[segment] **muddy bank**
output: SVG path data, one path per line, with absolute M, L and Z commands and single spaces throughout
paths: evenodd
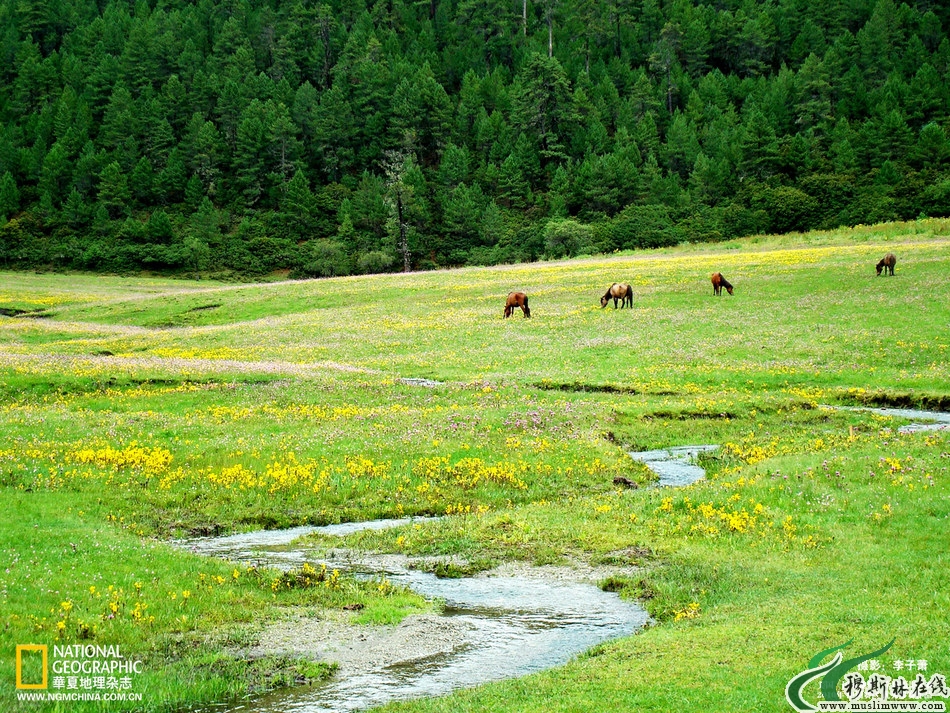
M 471 628 L 465 621 L 457 621 L 435 614 L 409 616 L 396 626 L 377 626 L 353 625 L 350 612 L 326 612 L 317 618 L 303 611 L 269 627 L 261 634 L 258 644 L 242 654 L 254 657 L 276 654 L 285 654 L 336 663 L 339 667 L 337 677 L 345 677 L 367 673 L 375 668 L 406 664 L 450 653 L 465 645 L 467 632 Z

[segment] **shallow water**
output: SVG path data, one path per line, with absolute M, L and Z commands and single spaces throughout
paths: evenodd
M 705 470 L 696 464 L 696 460 L 701 453 L 710 452 L 718 449 L 719 445 L 694 445 L 692 446 L 683 446 L 640 452 L 628 452 L 630 457 L 643 463 L 659 476 L 658 486 L 673 487 L 682 487 L 690 485 L 705 477 Z
M 444 382 L 425 378 L 402 378 L 398 381 L 406 385 L 433 388 L 444 385 Z
M 364 522 L 348 523 L 320 526 L 303 526 L 274 530 L 262 530 L 225 536 L 196 538 L 176 543 L 199 554 L 217 556 L 233 559 L 237 561 L 257 561 L 258 558 L 250 557 L 251 553 L 271 547 L 286 545 L 301 537 L 316 533 L 333 536 L 344 536 L 358 531 L 387 529 L 418 522 L 435 519 L 428 517 L 386 519 Z
M 931 423 L 912 423 L 898 427 L 898 432 L 904 434 L 919 432 L 932 431 L 950 430 L 950 413 L 911 409 L 860 407 L 836 407 L 828 406 L 824 408 L 832 408 L 840 410 L 860 411 L 909 420 L 919 420 L 927 421 Z
M 426 597 L 444 600 L 443 618 L 464 632 L 459 644 L 449 653 L 340 676 L 317 687 L 276 692 L 233 707 L 229 710 L 258 713 L 327 713 L 361 710 L 395 700 L 438 695 L 495 680 L 517 677 L 560 665 L 598 643 L 634 633 L 648 621 L 648 615 L 640 605 L 626 601 L 591 584 L 529 576 L 489 576 L 446 579 L 407 567 L 404 559 L 385 556 L 364 555 L 353 561 L 327 561 L 327 565 L 364 576 L 382 575 L 394 583 L 404 584 Z M 284 569 L 298 566 L 304 561 L 319 562 L 302 549 L 286 549 L 290 541 L 307 534 L 342 535 L 362 529 L 379 529 L 413 522 L 407 519 L 322 527 L 305 527 L 194 540 L 183 544 L 198 553 Z

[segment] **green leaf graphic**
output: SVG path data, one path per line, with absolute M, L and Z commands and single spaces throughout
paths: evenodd
M 821 687 L 822 695 L 825 701 L 840 701 L 837 692 L 837 685 L 839 680 L 853 667 L 862 662 L 883 654 L 893 645 L 896 638 L 885 646 L 878 650 L 863 656 L 846 660 L 834 667 L 825 677 L 822 682 Z
M 804 700 L 801 696 L 802 689 L 811 681 L 836 667 L 842 661 L 842 655 L 839 651 L 831 661 L 824 665 L 804 671 L 790 680 L 786 688 L 786 698 L 793 708 L 802 713 L 818 710 L 817 708 Z M 836 649 L 831 649 L 820 654 L 821 657 Z
M 827 655 L 840 649 L 844 649 L 853 642 L 853 638 L 842 644 L 822 651 L 817 654 L 809 661 L 808 666 L 810 668 L 815 668 L 819 666 L 823 658 Z

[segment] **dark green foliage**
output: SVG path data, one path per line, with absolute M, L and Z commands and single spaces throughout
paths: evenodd
M 5 222 L 8 216 L 12 216 L 17 210 L 19 206 L 19 193 L 14 179 L 11 173 L 7 170 L 0 179 L 0 221 Z
M 210 270 L 257 276 L 277 269 L 312 276 L 501 262 L 720 239 L 762 231 L 788 231 L 950 213 L 950 37 L 950 13 L 931 2 L 738 3 L 564 0 L 523 4 L 490 0 L 398 3 L 326 1 L 320 4 L 245 2 L 131 4 L 0 0 L 5 68 L 0 77 L 0 248 L 3 264 L 113 270 Z
M 546 253 L 553 258 L 569 257 L 591 251 L 593 239 L 593 232 L 590 226 L 584 225 L 572 219 L 556 219 L 548 222 L 544 231 Z
M 634 205 L 625 209 L 606 226 L 605 232 L 609 247 L 616 249 L 634 249 L 653 248 L 674 245 L 684 237 L 674 221 L 668 208 L 662 205 Z

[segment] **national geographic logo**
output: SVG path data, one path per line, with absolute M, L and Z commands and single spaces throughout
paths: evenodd
M 46 689 L 48 685 L 48 645 L 28 644 L 16 646 L 16 689 Z

